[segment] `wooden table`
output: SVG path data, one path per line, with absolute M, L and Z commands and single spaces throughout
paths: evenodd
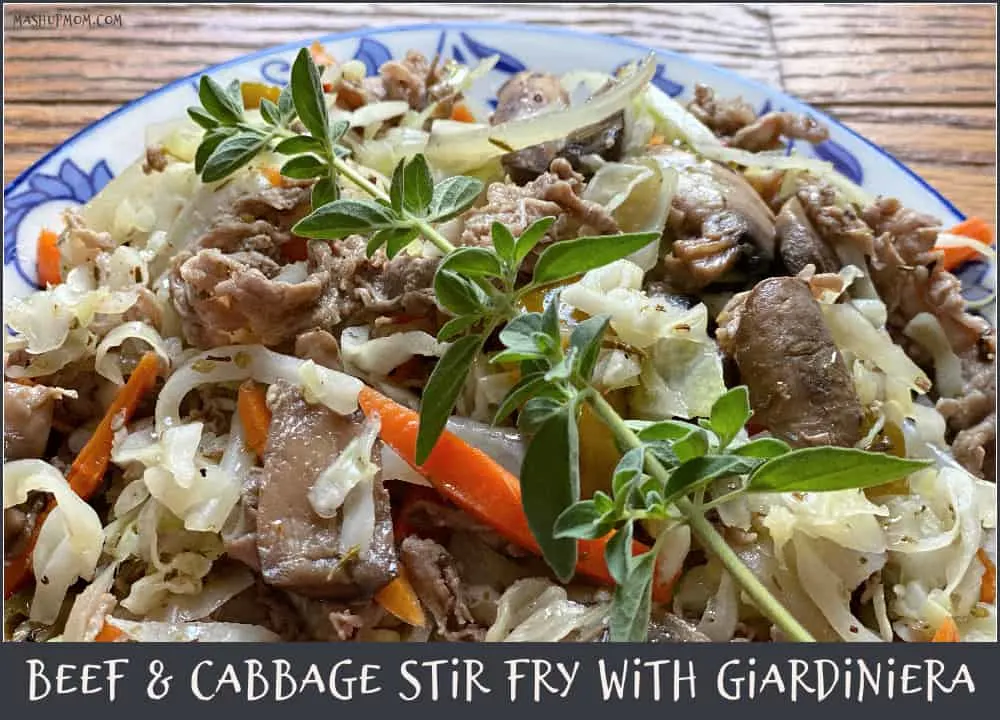
M 686 53 L 775 85 L 825 110 L 890 151 L 932 183 L 966 213 L 980 215 L 995 224 L 996 9 L 991 6 L 859 6 L 579 4 L 494 4 L 362 3 L 333 5 L 127 6 L 76 6 L 75 12 L 122 13 L 122 28 L 12 30 L 10 13 L 30 11 L 53 12 L 54 6 L 5 6 L 5 95 L 4 180 L 6 184 L 47 150 L 117 106 L 178 77 L 264 47 L 320 34 L 369 26 L 439 20 L 511 20 L 552 24 L 623 36 L 654 46 Z

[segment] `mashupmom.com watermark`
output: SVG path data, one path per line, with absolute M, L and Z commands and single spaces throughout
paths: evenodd
M 119 13 L 96 13 L 77 11 L 60 10 L 47 12 L 6 12 L 5 30 L 42 30 L 75 29 L 87 28 L 91 29 L 123 27 L 123 15 Z

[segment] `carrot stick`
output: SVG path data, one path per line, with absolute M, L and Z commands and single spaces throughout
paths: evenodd
M 110 624 L 105 623 L 100 631 L 94 638 L 94 642 L 117 642 L 126 636 L 122 631 Z
M 366 386 L 359 393 L 360 406 L 366 415 L 378 412 L 381 426 L 380 437 L 431 482 L 440 493 L 472 516 L 493 528 L 509 541 L 540 554 L 540 549 L 529 527 L 523 510 L 518 479 L 480 450 L 472 447 L 447 430 L 442 434 L 426 463 L 418 467 L 415 463 L 416 440 L 419 422 L 417 413 L 404 407 Z M 599 539 L 579 541 L 577 569 L 580 573 L 604 584 L 615 584 L 605 564 L 604 551 L 611 534 Z M 671 583 L 658 580 L 654 585 L 654 598 L 662 603 L 670 599 Z M 643 543 L 633 542 L 633 554 L 649 550 Z
M 981 548 L 977 550 L 977 556 L 980 561 L 985 566 L 985 571 L 981 581 L 980 601 L 989 604 L 995 604 L 996 600 L 997 578 L 996 567 L 990 558 L 984 550 Z
M 39 234 L 37 248 L 37 271 L 39 284 L 44 287 L 61 284 L 61 256 L 58 244 L 58 235 L 53 231 L 44 228 Z
M 102 481 L 110 459 L 115 429 L 129 421 L 142 400 L 154 386 L 159 372 L 159 361 L 155 353 L 147 352 L 141 359 L 125 385 L 117 395 L 89 440 L 74 461 L 66 477 L 71 487 L 82 499 L 89 499 L 96 491 Z
M 155 353 L 149 352 L 144 355 L 124 386 L 115 398 L 91 437 L 73 462 L 67 475 L 68 484 L 83 500 L 89 500 L 103 481 L 110 459 L 116 423 L 125 424 L 130 420 L 142 399 L 152 388 L 156 381 L 159 370 L 159 361 Z M 32 555 L 38 535 L 47 515 L 55 505 L 52 501 L 36 521 L 23 553 L 4 563 L 4 597 L 9 598 L 23 585 L 32 569 Z
M 396 578 L 377 592 L 375 596 L 376 601 L 388 612 L 411 626 L 422 627 L 426 626 L 426 617 L 418 597 L 407 577 L 405 571 L 400 566 L 400 573 Z
M 328 52 L 322 44 L 318 41 L 314 41 L 310 46 L 309 50 L 313 60 L 317 65 L 326 66 L 331 66 L 336 64 L 336 60 Z
M 450 119 L 454 121 L 466 123 L 476 123 L 476 118 L 464 103 L 458 103 L 453 107 Z
M 982 219 L 978 217 L 971 217 L 951 228 L 948 233 L 970 238 L 988 246 L 992 245 L 994 241 L 990 226 Z M 944 267 L 950 271 L 956 269 L 964 263 L 976 258 L 979 254 L 975 249 L 967 247 L 936 247 L 944 256 Z
M 951 643 L 960 641 L 957 625 L 949 615 L 937 629 L 932 638 L 931 642 L 936 643 Z
M 279 169 L 272 167 L 265 167 L 260 171 L 268 180 L 272 186 L 279 187 L 284 187 L 284 181 L 283 177 L 280 173 Z
M 271 420 L 271 414 L 266 402 L 266 393 L 263 387 L 248 379 L 239 388 L 237 407 L 240 419 L 243 426 L 248 447 L 262 460 L 267 445 L 268 433 Z

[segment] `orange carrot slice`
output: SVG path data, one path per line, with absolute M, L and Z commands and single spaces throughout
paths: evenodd
M 407 624 L 417 627 L 424 627 L 426 623 L 426 617 L 418 597 L 401 565 L 399 575 L 376 593 L 375 600 L 387 611 Z
M 960 641 L 959 634 L 957 626 L 954 620 L 949 615 L 945 620 L 936 630 L 932 638 L 931 642 L 938 643 L 951 643 Z
M 266 393 L 263 387 L 251 380 L 247 380 L 239 388 L 237 403 L 237 407 L 240 419 L 243 426 L 248 447 L 262 460 L 266 447 L 271 418 L 271 414 L 266 402 Z
M 989 604 L 995 604 L 996 600 L 997 579 L 996 566 L 984 550 L 981 548 L 977 550 L 977 556 L 980 561 L 985 566 L 985 571 L 981 581 L 980 601 Z
M 956 225 L 947 231 L 951 234 L 967 237 L 988 246 L 992 245 L 994 241 L 992 231 L 988 223 L 978 217 L 971 217 Z M 980 255 L 975 249 L 968 247 L 936 247 L 944 256 L 944 266 L 947 270 L 952 271 L 967 262 L 974 259 Z
M 540 554 L 540 549 L 528 525 L 522 506 L 518 479 L 484 453 L 447 431 L 442 434 L 426 462 L 418 467 L 415 462 L 416 443 L 419 421 L 417 413 L 399 404 L 366 386 L 359 393 L 359 402 L 365 414 L 379 413 L 381 438 L 431 482 L 437 491 L 472 516 L 493 528 L 501 535 L 515 544 Z M 604 552 L 608 541 L 613 536 L 609 534 L 601 539 L 579 541 L 577 572 L 603 584 L 615 584 L 605 564 Z M 658 578 L 654 585 L 654 598 L 662 603 L 670 599 L 672 579 Z M 649 550 L 643 543 L 633 542 L 633 554 Z
M 58 244 L 58 235 L 53 231 L 44 228 L 39 234 L 37 248 L 37 266 L 38 282 L 43 287 L 61 284 L 61 256 Z

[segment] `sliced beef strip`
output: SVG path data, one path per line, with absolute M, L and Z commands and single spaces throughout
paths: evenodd
M 362 421 L 336 414 L 324 406 L 307 404 L 298 390 L 281 380 L 268 389 L 268 403 L 272 413 L 257 506 L 257 541 L 262 575 L 267 583 L 311 597 L 334 599 L 367 598 L 394 578 L 397 571 L 397 559 L 393 541 L 388 495 L 379 476 L 373 486 L 376 512 L 376 524 L 370 548 L 356 555 L 340 551 L 341 514 L 327 520 L 317 515 L 309 502 L 308 493 L 320 474 L 359 432 Z M 372 453 L 377 460 L 379 453 L 377 449 Z
M 806 215 L 801 203 L 797 197 L 791 197 L 783 206 L 777 217 L 775 225 L 780 256 L 789 274 L 796 275 L 808 265 L 813 265 L 817 273 L 835 273 L 840 270 L 841 264 L 835 252 L 820 238 Z
M 234 509 L 223 528 L 221 533 L 226 554 L 233 559 L 240 561 L 259 573 L 261 568 L 257 544 L 257 521 L 259 493 L 262 472 L 261 468 L 252 468 L 248 474 L 241 491 L 240 501 Z
M 343 603 L 306 597 L 288 592 L 288 599 L 301 618 L 305 632 L 313 641 L 332 642 L 356 640 L 362 631 L 373 628 L 385 617 L 385 612 L 375 600 L 368 600 L 351 603 Z
M 716 99 L 714 91 L 708 86 L 697 84 L 695 88 L 695 96 L 687 109 L 729 145 L 755 152 L 780 148 L 784 146 L 782 139 L 801 139 L 811 143 L 821 142 L 829 138 L 828 130 L 806 115 L 777 111 L 768 112 L 758 117 L 754 108 L 740 97 L 722 100 Z
M 285 641 L 298 641 L 311 639 L 311 634 L 306 622 L 287 593 L 265 583 L 261 578 L 255 584 L 232 598 L 211 614 L 208 619 L 217 622 L 228 622 L 257 625 L 270 629 L 277 634 Z
M 317 364 L 330 369 L 339 370 L 343 369 L 339 344 L 335 337 L 325 330 L 313 329 L 299 335 L 295 342 L 294 353 L 296 357 L 312 360 Z
M 967 313 L 960 280 L 944 269 L 940 253 L 933 249 L 939 229 L 935 218 L 904 208 L 896 199 L 882 198 L 863 211 L 863 217 L 876 234 L 870 265 L 872 280 L 888 311 L 888 326 L 897 338 L 912 318 L 923 312 L 929 312 L 938 319 L 955 352 L 960 354 L 978 346 L 983 337 L 991 334 L 991 328 L 986 319 Z
M 256 252 L 225 254 L 216 249 L 202 249 L 195 254 L 183 253 L 176 258 L 170 277 L 170 296 L 181 319 L 187 341 L 202 348 L 244 342 L 258 342 L 272 347 L 292 345 L 299 334 L 310 329 L 332 330 L 345 325 L 363 323 L 384 315 L 438 316 L 431 283 L 439 260 L 401 253 L 390 261 L 381 250 L 369 259 L 365 252 L 366 240 L 356 235 L 334 243 L 311 243 L 306 278 L 283 280 L 282 267 L 266 256 Z
M 415 499 L 404 504 L 404 508 L 399 517 L 404 525 L 412 528 L 422 534 L 443 530 L 454 532 L 465 532 L 475 536 L 492 549 L 511 557 L 523 557 L 531 554 L 507 541 L 488 526 L 481 523 L 460 509 L 449 506 L 439 501 L 428 499 Z
M 281 267 L 268 258 L 255 252 L 226 254 L 217 249 L 202 249 L 195 254 L 181 253 L 175 258 L 169 281 L 171 299 L 181 318 L 184 336 L 189 343 L 204 348 L 230 344 L 255 343 L 276 346 L 289 342 L 303 329 L 333 323 L 332 309 L 319 302 L 329 278 L 326 272 L 312 273 L 300 282 L 287 282 L 277 279 Z
M 862 410 L 849 372 L 825 324 L 819 307 L 805 282 L 791 277 L 775 277 L 760 282 L 749 292 L 736 297 L 720 317 L 717 338 L 723 351 L 736 361 L 742 381 L 747 384 L 756 421 L 795 447 L 822 445 L 854 446 L 861 438 Z
M 567 160 L 559 158 L 552 162 L 549 171 L 521 187 L 511 182 L 493 183 L 488 187 L 486 204 L 468 211 L 463 217 L 464 227 L 459 244 L 467 246 L 492 247 L 491 230 L 493 222 L 499 222 L 507 227 L 515 237 L 519 237 L 532 223 L 544 217 L 555 217 L 556 221 L 539 244 L 539 249 L 552 242 L 578 236 L 582 233 L 602 235 L 619 233 L 619 228 L 613 217 L 601 206 L 580 197 L 585 185 L 582 176 L 575 172 Z
M 401 253 L 389 260 L 381 250 L 369 258 L 366 253 L 366 239 L 360 236 L 351 236 L 343 240 L 329 244 L 317 244 L 310 247 L 311 263 L 329 274 L 330 282 L 321 301 L 327 316 L 334 318 L 332 325 L 352 325 L 367 322 L 382 316 L 403 315 L 410 317 L 437 316 L 437 311 L 433 291 L 433 279 L 439 261 L 435 258 L 422 257 Z M 329 323 L 318 327 L 330 327 Z
M 978 476 L 995 481 L 996 473 L 996 337 L 994 333 L 984 337 L 978 348 L 964 352 L 961 357 L 965 382 L 959 397 L 939 399 L 937 409 L 947 420 L 949 431 L 954 434 L 952 449 L 955 458 L 967 469 Z
M 43 385 L 24 385 L 14 382 L 4 381 L 4 461 L 28 458 L 40 458 L 44 454 L 51 430 L 55 401 L 63 395 L 61 390 Z
M 242 252 L 259 252 L 276 261 L 281 260 L 281 247 L 296 237 L 291 231 L 292 226 L 309 212 L 310 187 L 298 185 L 271 187 L 243 195 L 234 200 L 231 206 L 216 219 L 210 229 L 195 243 L 198 249 L 215 248 L 227 253 Z
M 400 555 L 408 577 L 415 591 L 434 619 L 437 632 L 446 639 L 452 641 L 482 641 L 485 635 L 485 629 L 478 626 L 469 608 L 458 569 L 454 560 L 445 548 L 433 541 L 411 536 L 403 540 L 400 549 Z

